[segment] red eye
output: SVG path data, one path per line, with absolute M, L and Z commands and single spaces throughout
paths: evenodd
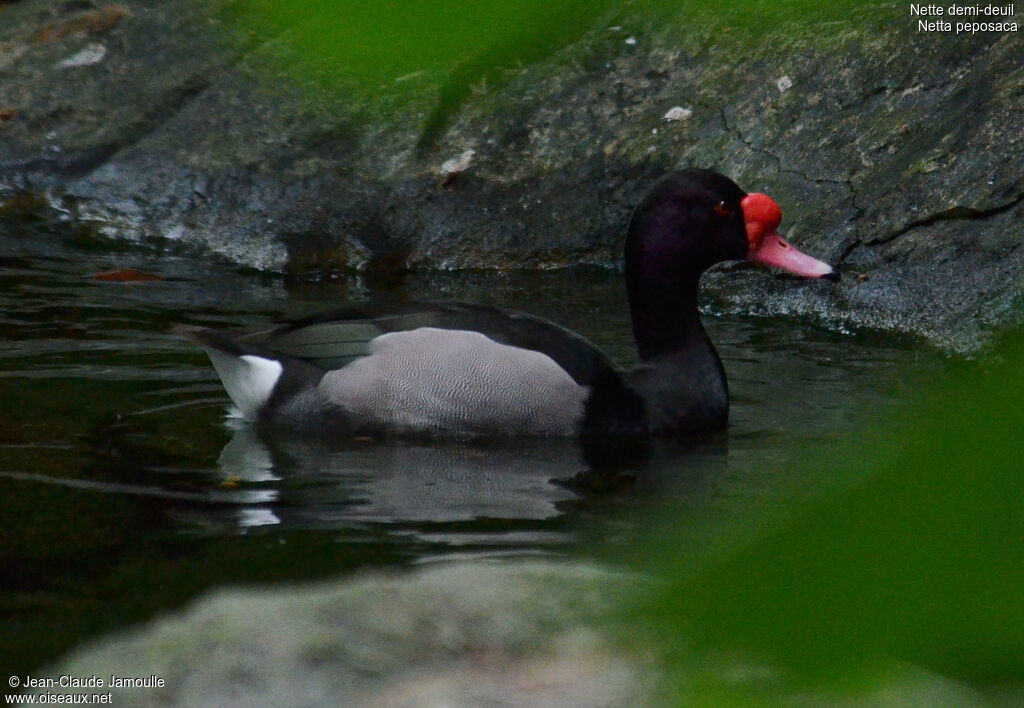
M 724 201 L 718 203 L 715 207 L 715 212 L 718 216 L 725 217 L 732 215 L 732 209 Z

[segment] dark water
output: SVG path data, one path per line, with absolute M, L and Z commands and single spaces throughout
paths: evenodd
M 802 451 L 851 434 L 857 422 L 890 409 L 920 382 L 939 375 L 940 355 L 878 334 L 827 332 L 801 322 L 711 316 L 706 323 L 729 372 L 734 411 L 729 433 L 696 448 L 658 447 L 645 465 L 619 476 L 594 478 L 576 445 L 564 441 L 478 446 L 446 444 L 323 443 L 278 436 L 266 438 L 226 417 L 227 400 L 204 354 L 167 331 L 173 322 L 256 328 L 346 302 L 383 296 L 499 303 L 549 317 L 590 337 L 626 366 L 633 361 L 622 283 L 615 273 L 585 270 L 527 274 L 484 273 L 419 276 L 385 284 L 357 280 L 293 281 L 242 272 L 231 266 L 154 247 L 130 250 L 50 227 L 0 221 L 0 489 L 3 665 L 22 675 L 91 637 L 180 605 L 206 589 L 226 584 L 283 582 L 462 557 L 541 555 L 560 557 L 631 553 L 646 519 L 670 505 L 682 526 L 693 525 L 693 551 L 711 541 L 708 519 L 759 518 L 791 492 L 812 492 L 843 481 L 801 463 Z M 131 283 L 105 282 L 94 274 L 124 266 L 160 275 L 163 280 Z

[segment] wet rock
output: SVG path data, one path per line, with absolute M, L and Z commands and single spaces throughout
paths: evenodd
M 1020 223 L 1024 210 L 1024 135 L 1017 125 L 1024 106 L 1022 47 L 1015 33 L 943 34 L 914 32 L 912 21 L 882 3 L 865 12 L 894 14 L 890 23 L 833 22 L 811 30 L 814 41 L 776 29 L 739 42 L 692 25 L 621 16 L 526 64 L 508 70 L 494 87 L 454 87 L 427 73 L 404 75 L 371 96 L 308 91 L 278 67 L 282 44 L 241 35 L 221 20 L 223 3 L 54 4 L 27 0 L 4 7 L 0 30 L 0 195 L 29 191 L 45 194 L 54 209 L 118 239 L 165 239 L 264 270 L 292 272 L 560 266 L 582 263 L 619 267 L 623 233 L 632 206 L 661 173 L 687 164 L 717 167 L 748 189 L 769 192 L 783 205 L 789 236 L 803 249 L 838 264 L 848 276 L 840 284 L 800 283 L 739 267 L 706 278 L 707 296 L 717 310 L 802 316 L 830 327 L 868 326 L 918 334 L 952 350 L 973 350 L 994 330 L 1020 319 L 1024 265 Z
M 623 651 L 597 629 L 619 594 L 636 588 L 636 579 L 584 565 L 536 563 L 466 564 L 283 590 L 224 590 L 200 600 L 186 611 L 72 654 L 46 675 L 101 676 L 158 677 L 163 686 L 113 689 L 113 704 L 141 706 L 198 706 L 221 705 L 274 706 L 334 705 L 363 706 L 488 705 L 515 706 L 631 706 L 649 704 L 655 684 L 649 666 Z

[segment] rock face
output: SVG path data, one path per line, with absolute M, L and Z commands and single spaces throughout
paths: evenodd
M 640 660 L 617 649 L 594 628 L 601 617 L 609 615 L 616 594 L 636 589 L 636 579 L 586 566 L 548 563 L 452 565 L 404 575 L 366 577 L 353 581 L 271 591 L 225 590 L 197 602 L 188 610 L 121 637 L 113 637 L 69 656 L 46 676 L 100 676 L 106 683 L 97 693 L 113 692 L 112 704 L 140 706 L 419 706 L 470 705 L 591 707 L 649 705 L 654 689 L 653 674 Z M 162 685 L 110 687 L 110 676 L 162 679 Z
M 738 38 L 700 23 L 611 15 L 539 59 L 508 69 L 488 90 L 476 75 L 402 76 L 373 96 L 305 90 L 274 63 L 282 42 L 258 42 L 221 29 L 222 5 L 133 1 L 116 4 L 25 0 L 0 7 L 0 195 L 44 192 L 55 215 L 92 223 L 101 233 L 132 240 L 162 239 L 194 246 L 255 268 L 278 271 L 560 266 L 587 263 L 617 267 L 628 212 L 655 178 L 685 164 L 716 167 L 751 191 L 768 191 L 783 205 L 789 236 L 805 250 L 839 265 L 848 277 L 838 286 L 770 278 L 743 264 L 707 277 L 706 289 L 716 309 L 805 316 L 832 326 L 869 326 L 919 334 L 953 350 L 975 349 L 989 331 L 1018 319 L 1024 288 L 1021 216 L 1024 212 L 1024 43 L 1019 32 L 956 33 L 920 32 L 904 6 L 863 5 L 862 17 Z

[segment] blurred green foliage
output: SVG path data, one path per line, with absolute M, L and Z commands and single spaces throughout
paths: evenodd
M 609 7 L 610 0 L 504 0 L 495 3 L 476 0 L 436 0 L 429 2 L 383 0 L 373 3 L 320 0 L 251 0 L 231 6 L 230 21 L 259 39 L 285 45 L 286 67 L 304 79 L 314 78 L 321 87 L 359 92 L 363 98 L 387 97 L 417 90 L 422 85 L 437 87 L 434 106 L 424 123 L 420 148 L 430 148 L 451 115 L 471 93 L 501 85 L 515 68 L 536 62 L 583 35 Z
M 578 0 L 504 0 L 495 3 L 476 0 L 434 0 L 430 2 L 383 0 L 374 3 L 321 0 L 252 0 L 235 5 L 235 18 L 260 35 L 292 43 L 311 63 L 334 66 L 338 71 L 372 84 L 401 78 L 417 72 L 446 72 L 459 63 L 483 53 L 495 53 L 494 46 L 503 46 L 503 51 L 493 59 L 508 64 L 536 59 L 589 26 L 608 4 L 608 0 L 585 2 Z
M 371 101 L 411 95 L 426 88 L 434 105 L 425 118 L 420 148 L 430 148 L 451 116 L 473 92 L 489 91 L 504 84 L 516 70 L 540 62 L 591 33 L 594 41 L 584 42 L 579 54 L 606 62 L 623 49 L 627 34 L 607 33 L 612 26 L 644 36 L 647 47 L 650 33 L 701 35 L 703 43 L 727 46 L 761 41 L 766 34 L 782 32 L 807 40 L 839 34 L 837 27 L 825 32 L 809 30 L 810 25 L 832 22 L 847 27 L 882 21 L 896 10 L 888 3 L 727 0 L 713 3 L 661 0 L 617 2 L 610 0 L 382 0 L 373 4 L 351 0 L 231 0 L 220 15 L 301 83 L 316 85 L 346 96 Z
M 636 0 L 627 3 L 608 0 L 383 0 L 373 3 L 345 0 L 237 0 L 226 7 L 226 18 L 264 41 L 278 41 L 289 45 L 310 65 L 333 67 L 336 72 L 372 85 L 421 72 L 447 72 L 463 62 L 489 57 L 495 67 L 512 68 L 518 64 L 538 61 L 559 48 L 579 39 L 587 31 L 631 19 L 635 25 L 651 20 L 686 30 L 700 26 L 737 29 L 762 36 L 780 29 L 799 30 L 813 23 L 834 22 L 849 25 L 887 17 L 893 12 L 891 3 L 847 1 L 824 3 L 801 0 L 720 0 L 711 4 L 687 0 Z
M 812 684 L 846 693 L 862 682 L 870 684 L 894 665 L 920 667 L 954 679 L 986 685 L 1024 682 L 1024 435 L 1024 330 L 1009 334 L 992 354 L 979 362 L 951 362 L 945 381 L 906 407 L 903 416 L 848 439 L 843 446 L 806 451 L 805 463 L 824 475 L 860 480 L 840 492 L 815 501 L 793 501 L 784 520 L 700 559 L 677 551 L 688 543 L 668 525 L 662 528 L 652 566 L 668 580 L 651 605 L 644 605 L 640 616 L 679 665 L 679 675 L 694 676 L 698 664 L 710 657 L 729 657 L 743 666 L 768 667 L 770 676 L 786 676 L 786 689 Z M 755 682 L 739 688 L 721 677 L 727 672 L 720 666 L 703 679 L 688 682 L 683 690 L 688 700 L 710 705 L 773 704 L 780 686 Z

